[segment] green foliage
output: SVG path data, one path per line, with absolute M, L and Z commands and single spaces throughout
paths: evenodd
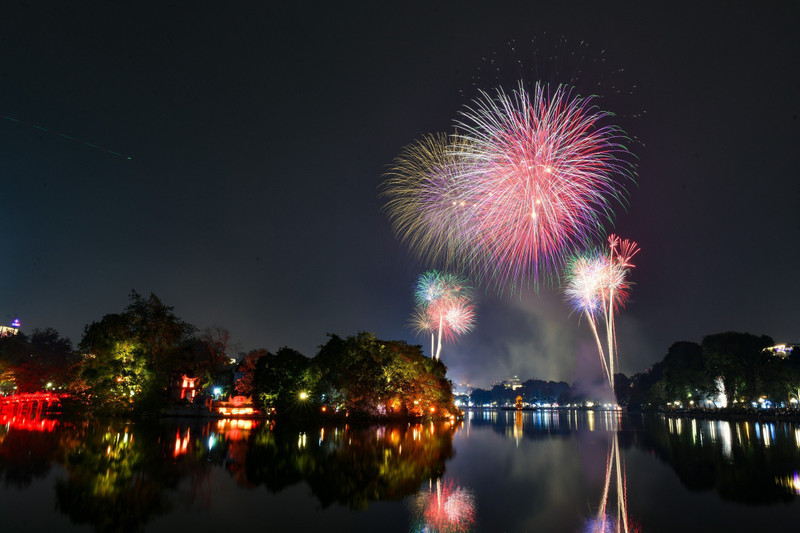
M 681 401 L 688 405 L 692 401 L 697 401 L 701 399 L 712 399 L 716 393 L 715 379 L 708 370 L 708 364 L 705 359 L 700 345 L 692 342 L 683 341 L 674 343 L 669 349 L 661 364 L 663 378 L 664 396 L 672 401 Z
M 344 338 L 331 334 L 327 343 L 321 347 L 316 357 L 310 360 L 293 350 L 282 348 L 274 355 L 268 353 L 258 358 L 255 364 L 253 392 L 266 409 L 274 408 L 278 413 L 298 415 L 317 413 L 347 413 L 354 416 L 421 416 L 425 415 L 448 416 L 455 412 L 450 382 L 445 378 L 446 368 L 442 363 L 424 357 L 419 346 L 411 346 L 402 341 L 382 341 L 367 332 Z
M 749 401 L 758 398 L 757 382 L 759 373 L 769 355 L 762 353 L 763 349 L 774 344 L 773 340 L 766 336 L 758 337 L 752 334 L 731 332 L 705 336 L 702 342 L 703 355 L 706 359 L 709 373 L 722 379 L 729 401 Z
M 554 403 L 571 401 L 578 396 L 577 391 L 572 390 L 566 382 L 559 382 L 530 379 L 523 383 L 515 389 L 501 385 L 494 385 L 491 390 L 474 389 L 469 397 L 474 405 L 484 405 L 495 404 L 499 406 L 508 405 L 515 405 L 517 396 L 521 396 L 524 403 Z
M 294 412 L 302 408 L 307 398 L 301 399 L 300 394 L 304 392 L 308 394 L 305 381 L 305 372 L 309 365 L 309 359 L 293 349 L 282 347 L 274 355 L 267 352 L 264 356 L 259 357 L 256 363 L 253 380 L 253 390 L 264 408 L 268 410 L 275 408 L 278 412 Z
M 800 358 L 784 358 L 767 353 L 764 349 L 773 345 L 773 341 L 770 337 L 734 332 L 725 332 L 704 337 L 701 344 L 689 342 L 677 342 L 671 346 L 663 360 L 656 364 L 647 372 L 633 376 L 629 407 L 636 408 L 656 407 L 678 401 L 684 406 L 694 405 L 698 406 L 709 405 L 722 391 L 718 389 L 718 380 L 723 384 L 729 406 L 738 405 L 747 406 L 763 397 L 770 399 L 774 402 L 788 401 L 792 385 L 800 386 Z
M 446 368 L 443 363 L 424 357 L 420 346 L 412 346 L 402 341 L 382 341 L 367 333 L 363 333 L 343 339 L 331 334 L 328 343 L 321 347 L 318 355 L 312 362 L 311 375 L 314 381 L 316 397 L 329 408 L 370 416 L 419 416 L 426 415 L 447 416 L 455 412 L 451 383 L 445 378 Z
M 166 400 L 166 391 L 171 377 L 186 371 L 191 364 L 190 353 L 190 341 L 194 328 L 176 317 L 171 308 L 166 306 L 153 293 L 146 300 L 133 291 L 130 297 L 131 302 L 123 313 L 106 315 L 99 321 L 86 326 L 79 348 L 85 356 L 80 374 L 84 388 L 83 392 L 93 408 L 107 412 L 126 412 L 135 408 L 151 410 L 158 409 Z

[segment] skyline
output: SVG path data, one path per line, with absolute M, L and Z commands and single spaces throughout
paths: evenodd
M 151 2 L 126 7 L 101 4 L 14 6 L 0 24 L 0 115 L 0 166 L 7 192 L 0 213 L 7 251 L 0 258 L 0 322 L 20 317 L 24 331 L 51 326 L 77 344 L 84 325 L 124 309 L 131 289 L 145 295 L 153 292 L 180 317 L 200 328 L 224 325 L 242 350 L 288 346 L 312 357 L 328 332 L 344 336 L 367 330 L 380 338 L 427 346 L 426 336 L 414 336 L 407 324 L 414 306 L 414 281 L 432 265 L 417 260 L 393 234 L 378 191 L 390 164 L 406 145 L 426 134 L 452 131 L 454 116 L 482 90 L 512 89 L 517 80 L 573 83 L 581 94 L 597 94 L 602 108 L 616 114 L 638 163 L 636 183 L 608 231 L 640 243 L 629 304 L 616 317 L 621 371 L 631 376 L 660 360 L 672 343 L 730 330 L 769 335 L 777 342 L 800 342 L 797 278 L 800 186 L 796 179 L 800 97 L 800 7 L 778 3 L 762 8 L 701 3 L 690 10 L 622 4 L 522 5 L 444 7 L 389 4 L 363 9 L 324 5 L 314 7 L 248 5 L 237 9 L 201 3 L 192 11 Z M 443 347 L 442 358 L 454 382 L 490 384 L 513 375 L 566 382 L 602 374 L 590 333 L 556 288 L 530 286 L 511 296 L 482 285 L 476 287 L 476 330 Z

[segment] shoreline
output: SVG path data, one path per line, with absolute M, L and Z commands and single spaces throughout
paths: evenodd
M 738 409 L 716 409 L 712 410 L 696 409 L 689 409 L 685 410 L 674 410 L 642 411 L 641 414 L 646 415 L 661 415 L 673 418 L 691 418 L 707 420 L 754 422 L 766 421 L 769 422 L 785 422 L 800 423 L 800 410 L 786 409 L 771 409 L 767 410 L 757 409 L 740 410 Z

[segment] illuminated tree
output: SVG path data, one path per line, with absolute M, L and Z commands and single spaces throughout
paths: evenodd
M 93 407 L 106 411 L 126 411 L 135 407 L 158 408 L 166 399 L 165 392 L 171 378 L 191 365 L 190 342 L 194 328 L 175 316 L 171 307 L 167 307 L 153 293 L 146 299 L 132 291 L 130 304 L 123 313 L 106 315 L 99 321 L 86 326 L 79 348 L 84 358 L 80 375 L 87 385 L 86 397 Z
M 253 393 L 255 374 L 258 360 L 262 357 L 268 355 L 267 351 L 263 349 L 249 351 L 245 356 L 238 370 L 239 377 L 234 386 L 235 391 L 238 395 L 249 396 Z
M 402 341 L 384 341 L 364 332 L 343 339 L 333 334 L 312 361 L 311 368 L 318 376 L 315 389 L 319 401 L 334 409 L 344 409 L 354 414 L 371 415 L 445 415 L 456 412 L 450 383 L 445 376 L 447 367 L 439 361 L 424 357 L 420 346 L 412 346 Z

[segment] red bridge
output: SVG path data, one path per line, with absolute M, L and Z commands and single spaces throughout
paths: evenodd
M 34 417 L 51 412 L 60 412 L 61 408 L 61 397 L 66 396 L 53 393 L 30 393 L 7 396 L 0 396 L 0 414 L 7 415 L 21 415 L 26 414 Z

